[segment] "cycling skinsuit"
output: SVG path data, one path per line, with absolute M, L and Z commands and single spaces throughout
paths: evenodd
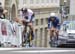
M 60 20 L 56 17 L 53 18 L 56 20 L 52 21 L 51 18 L 50 16 L 48 19 L 48 28 L 51 29 L 49 28 L 53 27 L 59 30 L 60 28 L 59 21 Z
M 33 14 L 34 14 L 32 10 L 31 9 L 27 9 L 27 11 L 29 12 L 25 13 L 22 14 L 24 19 L 27 21 L 25 22 L 34 22 L 34 19 Z

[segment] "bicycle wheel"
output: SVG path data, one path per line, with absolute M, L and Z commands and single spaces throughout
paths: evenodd
M 49 43 L 51 47 L 57 47 L 58 43 L 57 38 L 57 36 L 53 36 L 50 38 L 50 42 Z
M 23 38 L 21 39 L 23 39 L 22 43 L 22 47 L 25 47 L 26 42 L 27 42 L 26 38 L 27 38 L 25 34 L 24 34 Z
M 29 47 L 31 47 L 31 43 L 32 39 L 31 31 L 29 31 L 28 39 L 29 45 Z
M 53 35 L 50 39 L 50 42 L 49 43 L 51 47 L 54 47 L 54 37 Z
M 55 47 L 57 47 L 58 43 L 57 44 L 58 40 L 57 42 L 57 36 L 54 36 L 53 45 Z
M 27 38 L 28 40 L 27 36 L 28 36 L 27 30 L 27 26 L 23 28 L 25 29 L 24 30 L 22 36 L 22 47 L 25 47 L 26 42 L 27 44 Z

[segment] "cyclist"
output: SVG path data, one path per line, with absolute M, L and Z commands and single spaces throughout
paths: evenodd
M 57 39 L 58 41 L 59 30 L 60 28 L 59 19 L 57 18 L 55 13 L 51 13 L 49 18 L 48 19 L 48 29 L 50 32 L 50 40 L 52 38 L 53 34 L 52 32 L 55 31 L 56 33 Z
M 23 18 L 22 22 L 24 23 L 22 24 L 26 26 L 27 23 L 29 27 L 30 27 L 32 36 L 32 41 L 34 38 L 34 28 L 33 30 L 34 26 L 33 28 L 34 18 L 34 12 L 30 9 L 28 8 L 24 5 L 22 9 L 21 8 Z

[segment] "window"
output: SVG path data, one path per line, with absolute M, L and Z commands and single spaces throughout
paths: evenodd
M 30 0 L 30 4 L 33 4 L 34 2 L 34 0 Z
M 47 36 L 48 32 L 47 31 L 47 26 L 45 29 L 44 38 L 45 36 L 45 41 L 44 46 L 47 47 Z
M 42 47 L 42 42 L 43 32 L 43 28 L 41 28 L 40 31 L 40 47 Z
M 66 10 L 67 14 L 69 14 L 69 9 L 70 9 L 67 5 Z
M 45 27 L 45 34 L 44 32 L 46 38 L 47 34 L 47 27 Z
M 44 19 L 46 20 L 46 24 L 48 24 L 48 18 Z
M 34 20 L 36 21 L 36 25 L 38 25 L 38 19 Z
M 35 29 L 35 34 L 37 39 L 38 29 Z
M 43 28 L 41 28 L 40 31 L 40 38 L 42 36 L 43 32 Z
M 38 33 L 38 29 L 35 29 L 35 40 L 37 40 Z M 35 46 L 37 46 L 37 41 L 35 41 Z
M 45 20 L 41 19 L 41 25 L 43 25 L 43 21 Z

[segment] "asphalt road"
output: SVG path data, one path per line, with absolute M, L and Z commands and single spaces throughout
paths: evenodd
M 75 54 L 75 48 L 0 48 L 0 54 Z

